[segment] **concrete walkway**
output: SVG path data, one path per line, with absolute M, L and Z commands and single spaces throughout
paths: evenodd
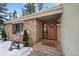
M 45 45 L 40 42 L 41 43 L 37 43 L 37 44 L 33 46 L 33 50 L 34 49 L 29 56 L 62 56 L 63 55 L 61 51 L 57 48 L 56 48 L 49 46 Z

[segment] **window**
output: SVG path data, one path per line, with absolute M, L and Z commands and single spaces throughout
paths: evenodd
M 17 24 L 13 24 L 12 27 L 12 33 L 15 34 L 21 33 L 23 30 L 23 23 L 19 23 Z

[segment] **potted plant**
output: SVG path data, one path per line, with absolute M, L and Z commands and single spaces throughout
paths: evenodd
M 2 37 L 4 40 L 5 42 L 7 40 L 7 36 L 3 28 L 2 33 Z
M 23 40 L 24 46 L 28 46 L 28 35 L 26 30 L 24 30 L 23 36 Z

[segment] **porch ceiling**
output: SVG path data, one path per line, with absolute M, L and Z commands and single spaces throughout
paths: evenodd
M 53 22 L 57 20 L 61 17 L 62 13 L 58 13 L 58 14 L 51 15 L 38 18 L 40 20 L 47 22 Z

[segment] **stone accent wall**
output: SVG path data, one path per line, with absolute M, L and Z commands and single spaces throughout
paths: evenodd
M 22 41 L 22 35 L 18 34 L 12 34 L 12 24 L 5 24 L 5 26 L 4 27 L 7 35 L 7 39 L 10 40 L 15 40 Z
M 41 34 L 41 25 L 40 24 L 42 23 L 39 20 L 33 19 L 32 20 L 28 20 L 24 22 L 24 29 L 27 30 L 29 36 L 29 42 L 32 46 L 34 44 L 40 40 L 42 36 L 40 35 Z M 40 27 L 39 26 L 40 26 Z M 39 29 L 40 28 L 40 29 Z
M 29 42 L 32 46 L 35 42 L 36 44 L 36 20 L 28 20 L 24 22 L 24 29 L 27 30 L 28 36 L 29 34 Z

